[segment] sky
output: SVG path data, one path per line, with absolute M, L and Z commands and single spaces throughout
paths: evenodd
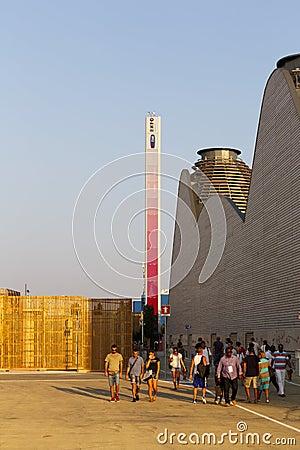
M 238 148 L 242 151 L 241 157 L 251 168 L 262 97 L 266 82 L 281 57 L 299 52 L 298 17 L 281 1 L 237 1 L 165 0 L 160 2 L 85 0 L 13 0 L 9 2 L 0 0 L 1 12 L 0 18 L 1 152 L 1 259 L 0 286 L 23 291 L 26 283 L 31 295 L 82 295 L 88 297 L 139 297 L 143 287 L 142 268 L 144 239 L 143 204 L 144 195 L 143 156 L 145 144 L 145 116 L 148 111 L 156 111 L 162 117 L 162 152 L 170 156 L 163 158 L 162 207 L 167 210 L 162 219 L 165 268 L 170 265 L 177 187 L 181 169 L 189 169 L 198 158 L 196 151 L 201 148 L 219 146 Z M 114 244 L 108 243 L 112 234 Z

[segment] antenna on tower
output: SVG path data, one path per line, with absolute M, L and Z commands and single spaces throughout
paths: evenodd
M 157 113 L 155 112 L 147 112 L 146 116 L 149 117 L 158 117 Z

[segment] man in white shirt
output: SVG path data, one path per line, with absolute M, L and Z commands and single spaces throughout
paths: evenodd
M 270 349 L 266 351 L 266 358 L 270 361 L 271 365 L 269 369 L 270 375 L 270 380 L 274 386 L 278 394 L 279 390 L 279 386 L 277 382 L 275 371 L 273 366 L 274 360 L 274 353 L 276 349 L 274 345 L 271 345 Z
M 252 346 L 253 345 L 254 352 L 257 357 L 258 355 L 258 354 L 260 351 L 260 347 L 258 343 L 256 342 L 254 337 L 253 336 L 250 340 Z

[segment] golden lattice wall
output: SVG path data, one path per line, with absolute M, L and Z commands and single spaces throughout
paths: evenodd
M 74 370 L 104 370 L 104 357 L 110 350 L 111 343 L 116 343 L 126 359 L 130 356 L 131 349 L 132 334 L 131 299 L 118 300 L 114 299 L 89 299 L 82 297 L 41 297 L 0 295 L 0 369 L 51 369 Z

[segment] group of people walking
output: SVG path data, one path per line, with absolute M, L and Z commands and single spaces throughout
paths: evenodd
M 154 402 L 156 399 L 158 387 L 158 382 L 160 370 L 160 359 L 155 354 L 154 350 L 150 349 L 145 364 L 143 359 L 139 354 L 138 350 L 134 349 L 132 357 L 129 358 L 126 372 L 125 379 L 131 382 L 132 398 L 132 402 L 136 402 L 140 400 L 139 395 L 141 382 L 146 381 L 148 385 L 149 402 Z M 117 347 L 114 343 L 111 347 L 111 352 L 105 357 L 105 374 L 108 378 L 110 390 L 111 398 L 110 402 L 120 402 L 119 391 L 120 378 L 122 378 L 123 362 L 123 356 L 117 352 Z
M 196 353 L 192 358 L 189 371 L 189 377 L 193 385 L 193 403 L 197 403 L 198 389 L 202 390 L 202 403 L 207 404 L 206 396 L 207 380 L 210 373 L 210 367 L 214 364 L 215 372 L 215 403 L 219 404 L 223 402 L 225 407 L 235 405 L 239 385 L 238 380 L 243 380 L 246 394 L 246 402 L 260 402 L 263 391 L 265 395 L 265 401 L 269 404 L 269 384 L 273 383 L 280 397 L 285 397 L 284 388 L 286 369 L 291 367 L 289 355 L 283 351 L 283 345 L 279 344 L 277 352 L 274 346 L 269 346 L 265 340 L 261 347 L 252 339 L 246 352 L 238 341 L 235 348 L 229 338 L 223 345 L 219 336 L 213 344 L 212 352 L 203 340 L 195 346 Z M 140 356 L 138 350 L 134 349 L 133 354 L 128 361 L 125 378 L 131 382 L 132 402 L 136 402 L 140 400 L 139 393 L 142 380 L 148 383 L 148 394 L 150 402 L 154 402 L 157 396 L 159 375 L 161 366 L 160 360 L 155 354 L 154 350 L 150 349 L 146 361 Z M 116 345 L 112 345 L 111 352 L 105 357 L 105 374 L 108 378 L 111 397 L 111 402 L 120 402 L 119 387 L 123 369 L 123 357 L 117 350 Z M 183 354 L 174 346 L 169 355 L 169 366 L 171 370 L 173 383 L 175 391 L 180 388 L 180 380 L 181 374 L 186 379 L 187 370 Z M 251 399 L 251 386 L 253 390 L 253 399 Z
M 235 349 L 229 338 L 225 344 L 225 355 L 220 355 L 220 352 L 216 355 L 215 348 L 221 349 L 219 337 L 216 341 L 213 345 L 215 356 L 217 356 L 214 360 L 216 364 L 216 385 L 219 384 L 222 392 L 217 395 L 215 400 L 217 404 L 224 393 L 225 402 L 225 406 L 229 406 L 236 403 L 236 397 L 238 386 L 238 379 L 243 380 L 246 394 L 246 399 L 247 403 L 258 403 L 261 399 L 262 394 L 264 391 L 266 403 L 269 403 L 269 391 L 270 381 L 274 384 L 279 397 L 285 397 L 284 388 L 286 373 L 286 369 L 292 369 L 291 365 L 290 356 L 283 349 L 283 345 L 279 343 L 277 351 L 274 345 L 269 346 L 265 339 L 261 347 L 252 337 L 247 351 L 237 341 Z M 253 390 L 253 397 L 251 400 L 251 386 Z M 229 398 L 229 391 L 231 387 L 231 398 Z

